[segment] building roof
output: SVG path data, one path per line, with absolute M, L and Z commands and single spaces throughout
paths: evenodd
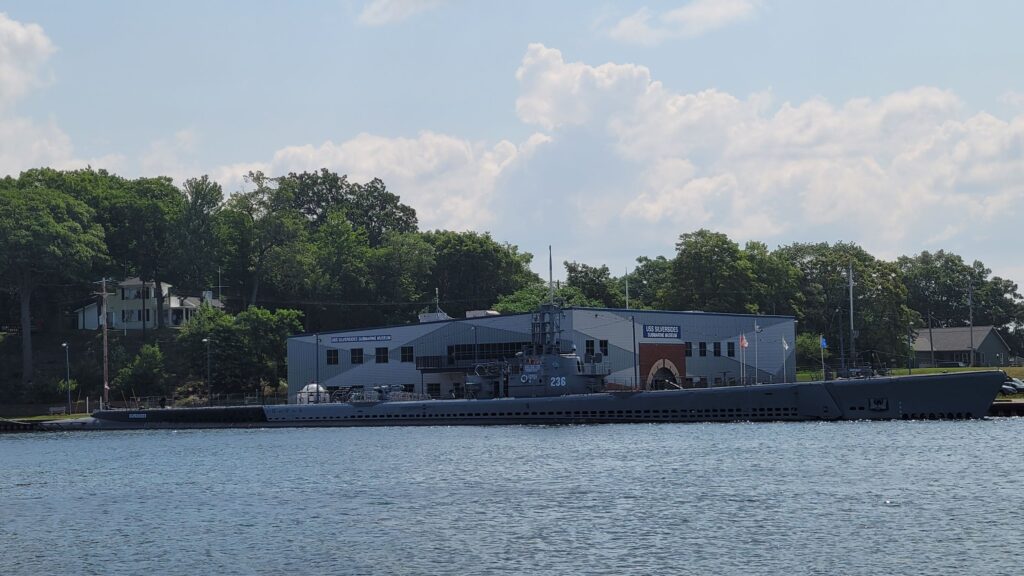
M 914 352 L 930 352 L 933 348 L 935 352 L 955 351 L 970 351 L 972 338 L 972 327 L 966 326 L 962 327 L 934 328 L 919 328 L 914 343 Z M 995 332 L 997 337 L 1006 349 L 1010 349 L 994 327 L 990 326 L 973 326 L 973 342 L 975 350 L 991 332 Z M 931 332 L 931 340 L 928 333 Z

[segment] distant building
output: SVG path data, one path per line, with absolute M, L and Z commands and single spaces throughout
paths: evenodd
M 111 293 L 107 298 L 107 325 L 109 329 L 124 330 L 133 330 L 152 329 L 157 327 L 157 313 L 156 282 L 144 282 L 137 278 L 128 278 L 121 282 L 108 285 L 108 289 Z M 202 297 L 183 296 L 175 294 L 170 283 L 160 283 L 164 299 L 163 308 L 165 327 L 179 327 L 188 322 L 204 302 L 216 308 L 223 308 L 223 304 L 212 296 L 210 291 L 203 292 Z M 75 310 L 77 328 L 83 330 L 98 330 L 104 322 L 101 317 L 99 297 L 96 301 Z
M 586 372 L 606 375 L 606 383 L 620 386 L 701 388 L 759 382 L 794 381 L 795 372 L 795 319 L 787 316 L 757 316 L 737 314 L 596 308 L 565 308 L 561 320 L 560 350 L 576 352 Z M 401 386 L 406 390 L 440 398 L 463 397 L 466 378 L 481 363 L 509 361 L 531 344 L 533 313 L 501 315 L 491 311 L 469 311 L 464 319 L 453 319 L 440 311 L 420 315 L 420 323 L 296 335 L 288 339 L 289 402 L 295 402 L 310 384 L 319 383 L 329 391 L 373 388 L 380 385 Z
M 919 328 L 913 344 L 916 362 L 919 367 L 970 366 L 972 345 L 974 352 L 974 365 L 979 366 L 1006 366 L 1011 364 L 1014 353 L 996 329 L 992 326 L 974 326 L 973 329 L 967 326 L 946 328 Z M 934 352 L 934 363 L 932 359 Z

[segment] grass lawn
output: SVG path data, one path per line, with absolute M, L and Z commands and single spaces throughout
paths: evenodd
M 23 417 L 7 418 L 11 420 L 24 421 L 43 421 L 60 420 L 78 418 L 86 417 L 90 415 L 86 413 L 79 413 L 68 415 L 64 414 L 52 415 L 43 415 L 27 417 Z

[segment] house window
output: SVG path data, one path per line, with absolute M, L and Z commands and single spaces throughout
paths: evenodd
M 699 356 L 702 357 L 706 357 L 707 355 L 707 343 L 705 342 L 699 342 Z
M 375 349 L 375 362 L 378 364 L 384 363 L 388 363 L 388 348 L 384 347 L 379 347 Z
M 593 357 L 595 350 L 595 343 L 593 339 L 589 339 L 585 341 L 585 353 L 587 357 Z
M 727 353 L 728 357 L 734 357 L 735 355 L 735 343 L 730 341 L 731 342 L 727 342 Z
M 440 383 L 433 382 L 431 383 L 427 383 L 427 394 L 432 397 L 436 398 L 440 396 Z
M 600 340 L 599 343 L 599 347 L 602 355 L 606 356 L 607 358 L 608 354 L 608 340 Z
M 363 348 L 355 348 L 350 350 L 351 358 L 351 364 L 355 365 L 363 363 Z
M 713 345 L 713 354 L 716 358 L 721 356 L 721 343 L 719 342 L 714 342 Z
M 145 321 L 148 322 L 150 321 L 150 309 L 146 308 L 148 309 L 145 309 Z
M 692 357 L 693 351 L 692 342 L 687 341 L 687 342 L 683 343 L 685 344 L 685 356 L 688 357 Z
M 412 346 L 402 346 L 401 349 L 401 362 L 414 362 L 414 350 Z
M 326 349 L 326 363 L 329 365 L 337 365 L 339 360 L 339 354 L 337 349 Z

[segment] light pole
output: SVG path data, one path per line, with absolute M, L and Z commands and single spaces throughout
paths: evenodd
M 470 326 L 473 332 L 474 338 L 474 367 L 478 362 L 478 347 L 477 330 L 477 326 Z
M 69 357 L 69 347 L 67 341 L 61 344 L 65 351 L 66 361 L 66 375 L 65 384 L 67 391 L 68 415 L 71 415 L 72 411 L 71 396 L 70 380 Z
M 208 396 L 208 405 L 212 407 L 212 391 L 211 368 L 210 346 L 212 339 L 203 337 L 202 342 L 206 344 L 207 375 L 206 373 Z

